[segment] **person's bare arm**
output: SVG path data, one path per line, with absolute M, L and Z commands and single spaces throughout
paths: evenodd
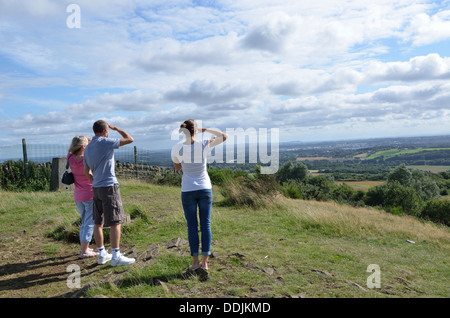
M 174 166 L 175 170 L 180 171 L 182 169 L 182 165 L 181 164 L 177 158 L 178 157 L 173 157 Z
M 91 170 L 88 166 L 84 166 L 84 171 L 83 171 L 85 176 L 92 182 L 93 182 L 93 176 Z
M 109 128 L 118 132 L 123 138 L 120 139 L 120 146 L 123 146 L 132 143 L 134 140 L 128 133 L 117 127 L 109 124 Z
M 207 128 L 202 128 L 202 131 L 200 132 L 207 132 L 212 134 L 216 136 L 216 138 L 211 138 L 210 141 L 209 146 L 212 147 L 216 146 L 224 142 L 228 137 L 229 136 L 225 133 L 219 130 Z

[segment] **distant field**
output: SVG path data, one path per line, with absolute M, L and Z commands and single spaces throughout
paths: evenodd
M 424 171 L 430 171 L 428 172 L 436 173 L 448 171 L 450 170 L 450 166 L 437 166 L 419 165 L 411 165 L 406 167 L 408 167 L 408 168 L 421 170 Z
M 368 157 L 368 153 L 364 153 L 360 154 L 353 157 L 356 158 L 364 159 Z
M 383 181 L 371 181 L 365 180 L 363 181 L 336 181 L 337 184 L 341 184 L 345 183 L 351 187 L 355 190 L 367 191 L 372 187 L 377 186 L 383 183 Z
M 387 159 L 400 155 L 415 153 L 417 153 L 423 151 L 447 150 L 449 150 L 450 148 L 424 148 L 410 149 L 402 150 L 395 148 L 397 149 L 391 149 L 383 151 L 379 151 L 373 154 L 366 158 L 366 159 L 370 160 L 371 159 L 375 159 L 382 156 L 386 159 Z
M 336 158 L 326 157 L 300 157 L 296 158 L 296 161 L 311 161 L 324 160 L 328 160 L 333 161 L 337 160 Z

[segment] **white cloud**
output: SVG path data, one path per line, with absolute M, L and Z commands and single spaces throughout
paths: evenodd
M 144 93 L 139 90 L 130 92 L 126 92 L 122 94 L 114 94 L 104 93 L 94 100 L 88 100 L 80 105 L 74 105 L 66 110 L 72 114 L 87 112 L 88 113 L 103 112 L 126 111 L 152 111 L 160 108 L 158 102 L 160 98 L 157 93 Z
M 81 8 L 81 29 L 69 29 L 65 26 L 66 8 L 70 1 L 45 0 L 13 2 L 0 0 L 0 42 L 9 44 L 0 47 L 0 90 L 5 107 L 29 107 L 33 113 L 21 108 L 20 115 L 0 118 L 0 128 L 4 133 L 19 134 L 27 130 L 25 123 L 36 132 L 50 135 L 53 121 L 55 130 L 73 133 L 77 130 L 91 129 L 91 121 L 100 117 L 113 120 L 143 137 L 164 131 L 188 118 L 198 118 L 215 127 L 247 126 L 262 127 L 277 126 L 287 130 L 293 127 L 302 127 L 329 134 L 331 126 L 350 131 L 366 123 L 376 135 L 384 123 L 387 127 L 401 122 L 405 128 L 414 123 L 423 128 L 428 121 L 436 127 L 437 117 L 445 115 L 449 104 L 448 87 L 445 83 L 450 77 L 450 60 L 448 56 L 449 12 L 444 5 L 417 0 L 346 1 L 318 0 L 314 1 L 256 0 L 200 2 L 200 6 L 194 6 L 192 1 L 169 1 L 119 0 L 77 1 Z M 33 91 L 41 87 L 73 87 L 74 102 L 69 95 L 62 97 L 44 96 Z M 432 52 L 422 45 L 435 44 Z
M 217 104 L 228 103 L 243 98 L 250 98 L 253 93 L 253 87 L 248 83 L 239 81 L 217 84 L 216 82 L 208 80 L 197 80 L 186 86 L 178 87 L 176 89 L 168 91 L 164 94 L 164 98 L 168 101 L 192 103 L 199 105 Z
M 290 36 L 295 32 L 297 27 L 295 19 L 291 17 L 288 14 L 281 12 L 270 13 L 270 14 L 264 18 L 264 21 L 250 28 L 245 36 L 242 40 L 243 46 L 247 48 L 254 49 L 263 50 L 274 53 L 278 53 L 284 50 L 290 39 Z
M 423 106 L 426 106 L 427 102 L 435 98 L 443 95 L 443 93 L 445 97 L 446 90 L 449 88 L 448 85 L 420 85 L 412 87 L 406 86 L 391 86 L 387 88 L 382 88 L 378 90 L 371 94 L 371 101 L 377 103 L 389 103 L 398 105 L 402 103 L 420 103 L 424 102 Z M 444 108 L 446 106 L 442 105 L 440 106 Z
M 410 24 L 409 32 L 411 33 L 410 37 L 412 38 L 413 44 L 418 46 L 430 44 L 449 39 L 450 37 L 450 10 L 445 10 L 437 13 L 431 16 L 425 13 L 421 13 L 415 16 L 412 20 Z
M 448 57 L 441 58 L 439 54 L 433 53 L 426 56 L 419 56 L 412 58 L 406 62 L 392 62 L 384 63 L 377 61 L 371 62 L 363 71 L 366 77 L 366 81 L 370 82 L 383 81 L 406 81 L 404 82 L 423 80 L 447 79 L 450 78 L 450 58 Z
M 23 0 L 10 1 L 6 0 L 0 0 L 0 17 L 5 18 L 21 18 L 26 19 L 26 17 L 32 17 L 43 18 L 47 19 L 53 17 L 60 12 L 62 7 L 65 11 L 65 7 L 62 2 L 53 0 L 35 0 L 31 1 Z
M 319 94 L 338 90 L 345 91 L 353 91 L 356 89 L 356 85 L 362 80 L 362 74 L 358 71 L 347 68 L 340 68 L 331 73 L 326 73 L 322 71 L 317 71 L 304 69 L 293 72 L 283 73 L 278 78 L 272 79 L 269 85 L 271 92 L 278 95 L 297 96 L 302 95 Z
M 175 72 L 192 71 L 201 67 L 213 65 L 226 66 L 233 63 L 238 62 L 234 56 L 234 52 L 237 41 L 236 35 L 232 33 L 226 36 L 213 37 L 199 40 L 194 42 L 182 43 L 174 39 L 167 39 L 151 42 L 146 47 L 134 63 L 134 64 L 148 72 L 156 72 L 160 71 L 167 72 Z
M 373 92 L 361 94 L 328 94 L 320 97 L 301 97 L 273 103 L 270 107 L 271 118 L 287 125 L 308 127 L 332 125 L 347 125 L 355 121 L 370 122 L 390 122 L 402 119 L 417 123 L 422 120 L 446 120 L 440 116 L 445 113 L 449 113 L 450 91 L 450 84 L 440 84 L 420 84 L 413 86 L 392 86 L 385 88 L 381 88 Z

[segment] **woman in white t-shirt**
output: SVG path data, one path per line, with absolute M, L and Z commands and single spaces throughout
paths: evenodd
M 188 268 L 193 271 L 199 269 L 208 270 L 208 259 L 211 252 L 211 229 L 210 222 L 213 197 L 211 182 L 207 170 L 207 155 L 210 148 L 220 144 L 226 140 L 227 136 L 226 134 L 218 130 L 206 128 L 199 129 L 195 120 L 190 119 L 181 124 L 179 132 L 183 132 L 186 138 L 185 141 L 177 144 L 172 148 L 172 158 L 176 171 L 183 171 L 181 192 L 182 203 L 188 228 L 188 237 L 193 264 Z M 199 250 L 200 242 L 198 232 L 197 206 L 198 207 L 201 235 L 201 247 L 202 262 L 199 261 Z M 197 138 L 198 134 L 206 132 L 211 133 L 217 137 L 204 140 Z

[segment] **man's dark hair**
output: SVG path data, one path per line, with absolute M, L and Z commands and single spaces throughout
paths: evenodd
M 95 134 L 100 134 L 108 128 L 108 123 L 103 120 L 98 120 L 94 123 L 93 128 L 93 130 Z

